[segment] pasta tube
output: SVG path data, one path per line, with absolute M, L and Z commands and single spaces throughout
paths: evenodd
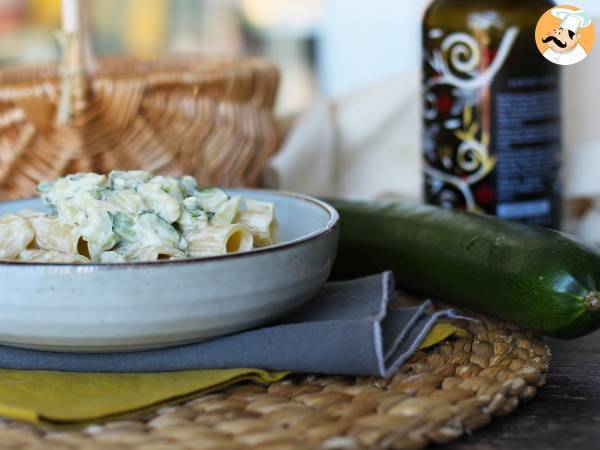
M 71 263 L 89 263 L 90 259 L 78 254 L 67 254 L 51 250 L 37 249 L 29 249 L 22 251 L 19 255 L 18 260 L 28 262 L 48 262 Z
M 55 217 L 42 214 L 38 215 L 29 214 L 28 221 L 35 234 L 34 243 L 36 248 L 67 254 L 71 254 L 78 255 L 80 250 L 84 255 L 87 251 L 83 249 L 82 234 L 78 227 L 68 224 Z
M 176 259 L 181 259 L 186 258 L 185 253 L 173 247 L 165 246 L 145 246 L 147 247 L 142 247 L 133 253 L 133 257 L 132 260 L 141 262 L 146 261 L 171 260 Z
M 241 202 L 241 196 L 234 196 L 222 203 L 214 214 L 210 222 L 215 225 L 222 224 L 222 225 L 229 224 L 233 223 L 239 211 Z
M 34 233 L 27 220 L 14 214 L 6 214 L 0 217 L 0 259 L 9 260 L 17 258 L 20 253 L 27 248 L 27 247 L 34 238 Z
M 274 242 L 274 236 L 276 232 L 276 222 L 274 216 L 274 206 L 272 203 L 259 201 L 250 199 L 245 199 L 244 201 L 246 208 L 238 213 L 237 222 L 247 227 L 252 233 L 254 240 L 254 245 L 258 247 L 270 245 Z
M 247 228 L 238 224 L 230 225 L 217 225 L 211 226 L 195 231 L 193 234 L 186 236 L 188 243 L 188 252 L 191 257 L 198 257 L 220 255 L 230 253 L 234 253 L 251 250 L 253 246 L 253 240 L 252 235 Z

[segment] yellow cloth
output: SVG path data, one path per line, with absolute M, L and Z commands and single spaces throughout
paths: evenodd
M 144 411 L 157 405 L 187 399 L 202 393 L 219 389 L 243 380 L 252 380 L 264 383 L 276 382 L 286 376 L 288 372 L 269 372 L 257 369 L 241 369 L 194 370 L 175 372 L 147 373 L 88 373 L 0 369 L 0 416 L 27 422 L 60 425 L 84 424 L 91 421 L 119 415 Z M 439 322 L 431 330 L 421 345 L 421 349 L 434 345 L 452 335 L 464 335 L 465 331 L 445 322 Z
M 420 350 L 428 348 L 452 336 L 461 337 L 465 337 L 468 335 L 467 331 L 457 327 L 448 322 L 442 321 L 438 321 L 434 326 L 427 335 L 421 343 L 419 349 Z

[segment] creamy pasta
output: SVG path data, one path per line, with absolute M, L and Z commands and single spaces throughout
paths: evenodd
M 82 173 L 70 175 L 38 184 L 43 203 L 52 211 L 48 213 L 32 210 L 0 216 L 0 259 L 36 262 L 62 262 L 79 263 L 90 262 L 113 263 L 166 260 L 219 255 L 244 251 L 273 243 L 275 228 L 274 204 L 230 195 L 221 189 L 212 187 L 199 187 L 194 178 L 188 176 L 180 177 L 156 176 L 144 171 L 112 171 L 108 177 L 93 173 Z

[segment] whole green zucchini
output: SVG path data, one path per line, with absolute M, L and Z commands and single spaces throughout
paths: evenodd
M 431 206 L 402 204 L 383 204 L 329 200 L 341 215 L 340 244 L 333 273 L 334 277 L 344 278 L 392 268 L 398 285 L 442 301 L 484 312 L 544 335 L 561 338 L 576 338 L 600 327 L 600 254 L 562 233 L 542 228 L 513 223 L 482 215 L 447 210 Z

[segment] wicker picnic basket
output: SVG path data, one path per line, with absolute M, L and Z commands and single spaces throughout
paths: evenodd
M 64 56 L 61 64 L 0 70 L 0 198 L 7 199 L 34 195 L 37 182 L 69 173 L 91 171 L 103 173 L 115 169 L 143 169 L 164 174 L 193 174 L 201 183 L 233 186 L 256 185 L 262 167 L 278 145 L 278 134 L 272 111 L 278 84 L 278 71 L 271 63 L 257 59 L 209 59 L 196 56 L 172 56 L 150 62 L 127 57 L 94 59 L 90 50 L 87 20 L 87 0 L 63 0 L 63 38 Z

